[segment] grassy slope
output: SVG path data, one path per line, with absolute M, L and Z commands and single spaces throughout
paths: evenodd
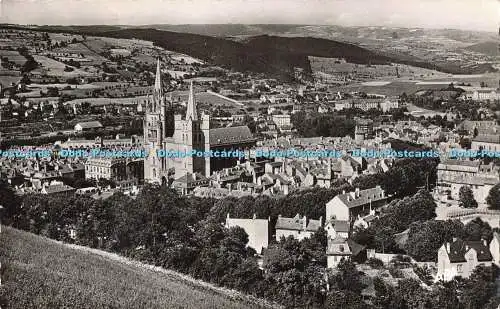
M 0 235 L 0 260 L 2 264 L 2 291 L 8 301 L 7 308 L 20 308 L 24 309 L 35 308 L 129 308 L 134 309 L 145 308 L 149 309 L 160 308 L 264 308 L 240 295 L 231 298 L 224 292 L 185 279 L 168 271 L 162 273 L 120 261 L 118 257 L 113 259 L 80 249 L 74 249 L 45 238 L 10 228 L 5 228 Z

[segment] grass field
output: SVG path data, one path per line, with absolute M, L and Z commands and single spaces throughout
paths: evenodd
M 105 252 L 73 246 L 64 245 L 48 239 L 10 228 L 4 228 L 0 237 L 0 259 L 2 263 L 2 294 L 8 303 L 5 308 L 17 309 L 44 308 L 86 308 L 90 309 L 105 308 L 135 309 L 176 308 L 226 308 L 230 309 L 253 308 L 265 308 L 263 304 L 257 304 L 255 300 L 243 295 L 203 284 L 170 271 L 161 271 Z
M 55 60 L 41 55 L 34 55 L 34 60 L 40 63 L 42 67 L 48 70 L 46 75 L 53 76 L 59 76 L 69 78 L 67 77 L 86 76 L 92 75 L 80 69 L 75 69 L 70 72 L 65 72 L 64 70 L 66 66 L 64 63 Z
M 7 50 L 0 50 L 0 57 L 7 57 L 9 61 L 13 62 L 19 65 L 23 65 L 26 61 L 26 58 L 18 53 L 17 51 Z

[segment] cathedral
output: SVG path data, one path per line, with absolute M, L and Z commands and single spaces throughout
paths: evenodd
M 189 153 L 193 150 L 204 152 L 219 150 L 241 150 L 248 149 L 254 146 L 256 141 L 247 126 L 241 126 L 210 129 L 210 115 L 198 115 L 192 81 L 189 90 L 189 95 L 186 105 L 186 116 L 174 115 L 174 131 L 172 136 L 168 136 L 167 123 L 170 101 L 169 103 L 164 94 L 161 79 L 161 65 L 158 59 L 153 93 L 146 102 L 146 109 L 143 126 L 144 130 L 144 145 L 149 153 L 144 164 L 144 182 L 164 184 L 173 179 L 178 179 L 186 175 L 193 175 L 198 174 L 209 178 L 212 172 L 227 167 L 234 166 L 239 159 L 233 158 L 218 158 L 190 156 L 182 157 L 174 157 L 158 156 L 157 151 L 162 149 L 172 152 Z

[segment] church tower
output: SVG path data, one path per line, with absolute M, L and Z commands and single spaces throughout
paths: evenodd
M 210 151 L 210 144 L 209 140 L 210 120 L 208 115 L 203 115 L 199 118 L 194 93 L 192 81 L 190 84 L 188 100 L 186 106 L 186 114 L 183 120 L 181 115 L 175 115 L 174 121 L 175 125 L 173 139 L 174 143 L 178 145 L 179 150 L 186 153 L 191 153 L 195 151 L 200 153 L 200 155 L 190 155 L 186 157 L 176 161 L 175 168 L 175 179 L 179 178 L 188 173 L 199 173 L 207 177 L 210 177 L 210 157 L 201 155 L 201 154 Z
M 157 155 L 157 150 L 164 149 L 166 145 L 165 131 L 166 107 L 166 101 L 163 92 L 161 77 L 161 66 L 159 58 L 157 64 L 154 87 L 152 95 L 149 95 L 146 104 L 146 108 L 143 126 L 144 136 L 144 145 L 149 154 L 144 163 L 144 178 L 145 182 L 156 183 L 161 183 L 168 180 L 168 166 L 165 158 L 159 158 Z

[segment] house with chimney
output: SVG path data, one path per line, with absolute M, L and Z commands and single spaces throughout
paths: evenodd
M 194 191 L 196 187 L 203 186 L 209 186 L 210 180 L 200 173 L 187 173 L 183 176 L 177 179 L 172 182 L 171 187 L 178 192 L 183 195 L 191 195 Z
M 227 215 L 225 227 L 228 228 L 235 227 L 239 227 L 243 229 L 247 233 L 248 237 L 248 242 L 247 246 L 252 248 L 256 250 L 257 254 L 262 254 L 263 250 L 268 247 L 270 236 L 270 219 L 257 219 L 254 213 L 253 218 L 249 219 L 234 218 L 230 218 L 229 212 Z
M 325 231 L 327 232 L 327 236 L 332 239 L 334 239 L 338 237 L 336 236 L 340 236 L 346 239 L 349 237 L 350 231 L 350 222 L 345 220 L 336 220 L 332 219 L 328 221 L 327 221 L 325 225 Z
M 360 256 L 364 256 L 365 259 L 367 254 L 361 254 L 364 252 L 366 253 L 365 247 L 357 243 L 350 239 L 345 238 L 338 234 L 335 238 L 328 237 L 327 247 L 326 251 L 327 259 L 327 268 L 333 269 L 336 268 L 341 261 L 344 260 L 358 259 Z
M 359 216 L 367 215 L 374 209 L 376 209 L 386 204 L 388 198 L 383 189 L 379 186 L 376 187 L 363 190 L 356 188 L 356 190 L 352 192 L 344 192 L 336 196 L 326 204 L 326 220 L 340 220 L 352 222 Z
M 300 241 L 306 238 L 310 237 L 319 230 L 323 223 L 321 217 L 317 220 L 309 219 L 305 216 L 301 216 L 299 213 L 295 217 L 291 218 L 281 217 L 283 216 L 279 215 L 275 226 L 276 234 L 276 241 L 280 241 L 282 237 L 286 238 L 290 236 Z
M 466 241 L 454 238 L 452 242 L 448 242 L 442 245 L 438 252 L 437 275 L 436 280 L 450 281 L 455 277 L 459 277 L 468 278 L 473 272 L 478 265 L 491 266 L 493 262 L 493 258 L 486 240 L 480 241 Z

